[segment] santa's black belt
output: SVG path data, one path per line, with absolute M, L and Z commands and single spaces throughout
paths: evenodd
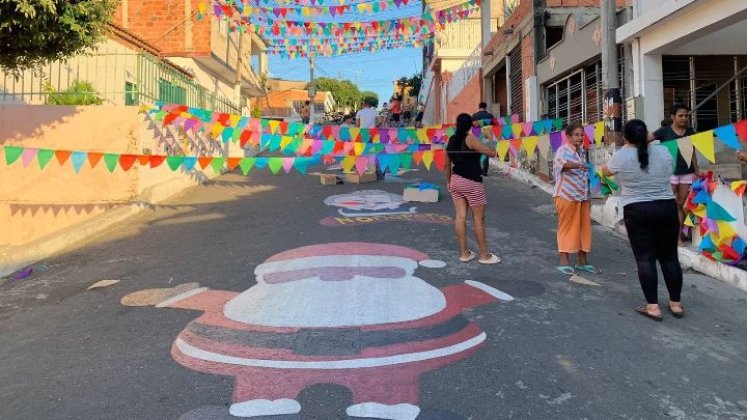
M 326 356 L 359 354 L 362 349 L 435 339 L 448 336 L 459 331 L 468 325 L 468 321 L 460 314 L 442 323 L 426 327 L 369 331 L 362 331 L 358 328 L 301 329 L 295 333 L 254 332 L 207 325 L 193 322 L 188 325 L 187 331 L 196 336 L 215 342 L 253 347 L 268 348 L 288 349 L 299 355 L 322 355 Z

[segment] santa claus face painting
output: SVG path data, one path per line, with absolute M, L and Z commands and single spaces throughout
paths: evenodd
M 404 201 L 402 195 L 379 190 L 362 190 L 348 193 L 330 196 L 324 200 L 324 204 L 337 208 L 337 215 L 333 217 L 326 217 L 319 222 L 323 225 L 332 227 L 341 226 L 352 226 L 383 222 L 399 221 L 449 225 L 453 223 L 452 218 L 447 215 L 431 213 L 418 213 L 417 208 Z
M 257 284 L 242 293 L 213 290 L 192 286 L 136 292 L 123 298 L 123 304 L 190 309 L 203 312 L 179 334 L 172 347 L 172 357 L 183 366 L 199 371 L 235 377 L 236 381 L 230 414 L 237 417 L 252 417 L 300 413 L 302 408 L 297 398 L 306 387 L 317 384 L 337 384 L 351 389 L 353 402 L 346 410 L 350 417 L 414 420 L 419 414 L 419 379 L 421 375 L 463 359 L 474 353 L 487 339 L 479 326 L 461 315 L 464 308 L 501 301 L 511 301 L 513 297 L 482 283 L 469 281 L 438 289 L 419 276 L 446 265 L 414 249 L 392 245 L 349 242 L 307 246 L 283 252 L 269 258 L 255 269 Z

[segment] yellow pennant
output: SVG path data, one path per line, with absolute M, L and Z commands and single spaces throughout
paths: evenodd
M 268 125 L 270 128 L 270 132 L 271 134 L 275 134 L 279 126 L 280 121 L 272 120 L 268 123 Z
M 428 141 L 428 138 L 427 133 L 425 129 L 417 129 L 416 131 L 416 135 L 418 139 L 421 143 L 424 143 Z
M 232 127 L 236 127 L 241 117 L 241 116 L 233 114 L 229 117 L 231 124 Z
M 531 136 L 523 139 L 522 145 L 524 149 L 527 153 L 527 158 L 530 160 L 534 159 L 535 153 L 537 146 L 539 138 L 536 136 Z
M 538 144 L 538 148 L 540 153 L 542 157 L 549 159 L 549 155 L 551 146 L 549 139 L 549 135 L 542 135 L 540 136 L 539 137 Z
M 282 136 L 281 138 L 280 149 L 283 150 L 290 144 L 293 139 L 291 136 Z
M 353 167 L 354 167 L 356 161 L 356 157 L 354 156 L 347 156 L 343 159 L 342 164 L 342 168 L 344 172 L 351 172 Z
M 504 161 L 509 149 L 509 141 L 499 141 L 497 144 L 497 153 L 500 160 L 500 161 Z
M 521 137 L 523 131 L 523 127 L 522 124 L 518 123 L 514 123 L 513 125 L 512 123 L 512 128 L 513 138 L 516 139 Z
M 354 145 L 354 152 L 356 156 L 358 156 L 362 155 L 364 150 L 365 150 L 366 143 L 359 142 L 355 142 Z
M 422 155 L 422 161 L 425 165 L 429 171 L 434 158 L 433 151 L 428 150 L 430 151 L 424 151 Z
M 597 122 L 594 126 L 594 140 L 597 145 L 599 145 L 602 143 L 604 135 L 604 122 Z
M 214 124 L 212 128 L 212 134 L 214 138 L 218 138 L 222 133 L 224 129 L 224 128 L 222 125 L 218 124 Z
M 352 140 L 356 140 L 358 138 L 361 129 L 356 127 L 350 127 L 349 130 L 350 136 Z
M 690 138 L 695 149 L 699 151 L 704 157 L 712 163 L 715 163 L 714 130 L 710 130 L 705 132 L 694 134 Z

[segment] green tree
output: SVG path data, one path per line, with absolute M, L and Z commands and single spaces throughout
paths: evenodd
M 0 67 L 14 75 L 50 61 L 61 60 L 74 55 L 89 52 L 105 35 L 117 4 L 116 0 L 94 0 L 90 1 L 72 0 L 63 1 L 53 0 L 0 0 Z
M 374 107 L 378 107 L 379 100 L 378 95 L 376 92 L 370 91 L 364 91 L 362 92 L 361 93 L 361 102 L 366 102 L 373 106 Z
M 348 80 L 341 80 L 323 77 L 314 79 L 314 84 L 317 91 L 330 91 L 335 100 L 338 108 L 343 108 L 347 106 L 354 108 L 361 102 L 361 92 L 355 84 Z
M 98 95 L 92 83 L 75 80 L 66 91 L 57 92 L 47 80 L 45 86 L 45 90 L 48 94 L 47 100 L 47 104 L 52 105 L 100 105 L 104 102 Z

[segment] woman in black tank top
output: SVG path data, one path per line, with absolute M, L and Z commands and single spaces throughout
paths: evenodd
M 446 174 L 447 188 L 451 194 L 455 205 L 455 227 L 460 253 L 460 261 L 467 262 L 479 257 L 479 263 L 490 264 L 497 264 L 502 260 L 488 251 L 485 227 L 485 216 L 486 200 L 484 187 L 482 183 L 481 167 L 480 163 L 483 155 L 490 157 L 496 157 L 496 152 L 480 142 L 480 140 L 470 134 L 473 124 L 472 117 L 468 114 L 461 114 L 457 117 L 456 126 L 456 132 L 448 141 L 446 147 Z M 473 225 L 479 248 L 479 255 L 467 248 L 466 222 L 468 210 L 472 208 Z

